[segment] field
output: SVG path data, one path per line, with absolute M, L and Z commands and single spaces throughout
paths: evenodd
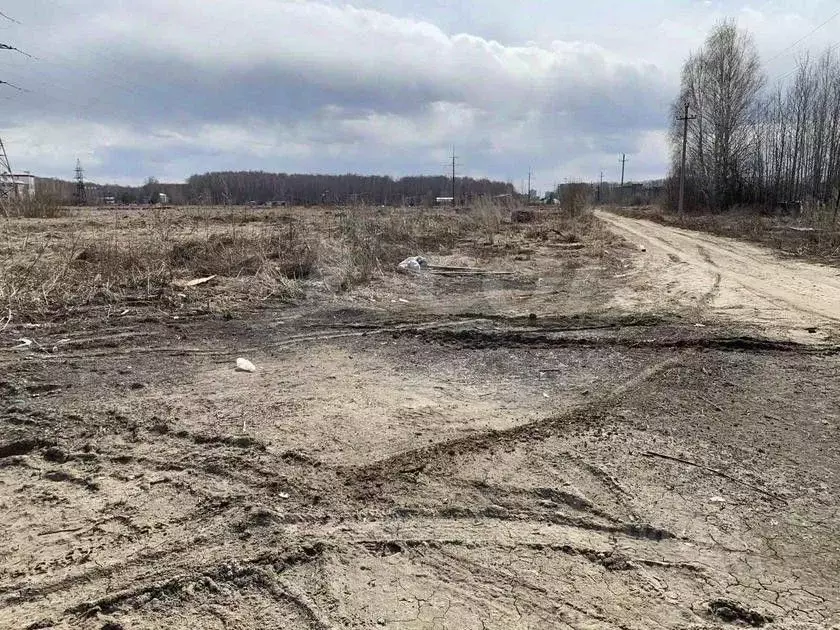
M 835 269 L 779 258 L 759 247 L 604 213 L 538 208 L 517 223 L 509 211 L 489 204 L 461 211 L 359 208 L 93 210 L 2 222 L 0 262 L 0 628 L 375 628 L 414 629 L 840 627 L 840 379 L 840 280 Z M 397 263 L 419 254 L 430 264 L 418 274 L 398 273 Z M 256 372 L 237 371 L 238 357 L 253 362 Z

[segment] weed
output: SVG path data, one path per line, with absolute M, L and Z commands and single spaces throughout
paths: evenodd
M 10 218 L 54 218 L 64 216 L 68 214 L 68 209 L 62 205 L 58 200 L 47 196 L 37 196 L 12 200 L 8 202 L 5 211 L 6 216 Z
M 517 235 L 577 241 L 597 227 L 590 214 L 535 210 L 533 223 L 519 224 L 510 222 L 510 210 L 484 200 L 467 209 L 384 209 L 356 208 L 338 213 L 328 209 L 281 209 L 255 214 L 237 209 L 181 210 L 153 209 L 136 212 L 128 210 L 76 210 L 45 222 L 32 218 L 13 217 L 2 223 L 0 238 L 0 312 L 13 312 L 16 319 L 36 319 L 77 307 L 146 302 L 173 309 L 190 303 L 210 305 L 218 312 L 232 313 L 236 306 L 264 300 L 293 301 L 306 297 L 306 287 L 335 292 L 345 291 L 392 272 L 400 260 L 413 255 L 447 255 L 460 243 L 476 249 L 479 256 L 507 256 Z M 185 288 L 186 281 L 215 275 L 215 283 Z

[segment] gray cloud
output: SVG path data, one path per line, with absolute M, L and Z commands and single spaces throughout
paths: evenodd
M 689 49 L 673 51 L 657 63 L 649 47 L 632 56 L 591 42 L 555 40 L 531 43 L 500 25 L 494 29 L 506 43 L 460 32 L 453 24 L 487 33 L 487 24 L 471 23 L 470 1 L 456 16 L 441 3 L 368 2 L 363 9 L 336 3 L 220 0 L 199 5 L 187 0 L 158 0 L 121 4 L 87 0 L 77 3 L 8 7 L 25 25 L 6 28 L 3 35 L 40 58 L 9 57 L 0 74 L 32 90 L 4 101 L 6 128 L 3 132 L 15 167 L 69 178 L 77 154 L 99 180 L 136 181 L 150 174 L 172 180 L 210 169 L 258 168 L 288 171 L 414 173 L 442 173 L 447 150 L 455 143 L 467 174 L 517 179 L 531 165 L 540 172 L 540 186 L 565 177 L 596 176 L 599 168 L 612 166 L 616 152 L 639 152 L 640 178 L 661 174 L 666 162 L 663 140 L 669 102 L 676 89 L 676 69 Z M 482 4 L 502 26 L 515 9 L 495 0 Z M 690 21 L 668 26 L 691 39 L 696 25 Z M 448 32 L 423 18 L 425 8 L 432 21 L 449 14 Z

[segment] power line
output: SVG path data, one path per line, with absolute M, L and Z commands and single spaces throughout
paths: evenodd
M 29 83 L 35 82 L 40 85 L 40 89 L 36 90 L 21 88 L 12 83 L 7 83 L 24 93 L 34 95 L 40 98 L 71 107 L 68 111 L 73 118 L 80 121 L 90 120 L 92 116 L 91 107 L 98 105 L 112 106 L 112 108 L 123 107 L 116 100 L 105 97 L 101 93 L 95 95 L 83 102 L 70 98 L 60 96 L 55 92 L 63 92 L 69 96 L 75 94 L 74 90 L 56 82 L 47 75 L 40 79 L 38 75 L 27 69 L 25 80 Z M 75 66 L 74 70 L 90 77 L 108 84 L 127 94 L 136 96 L 140 95 L 138 87 L 133 87 L 127 84 L 109 80 L 103 73 L 86 71 Z M 70 67 L 73 63 L 70 58 L 64 57 L 64 62 L 46 59 L 27 54 L 28 58 L 46 63 L 50 65 Z M 0 63 L 6 68 L 5 73 L 9 73 L 21 78 L 23 69 L 7 64 Z
M 26 81 L 28 85 L 37 87 L 22 89 L 22 92 L 36 96 L 40 99 L 39 102 L 50 101 L 69 107 L 66 111 L 78 120 L 89 120 L 96 115 L 91 108 L 98 105 L 110 106 L 112 111 L 124 106 L 116 101 L 108 98 L 102 93 L 94 94 L 83 101 L 73 98 L 79 91 L 52 81 L 47 76 L 41 77 L 26 69 L 0 62 L 0 67 L 4 68 L 3 74 L 15 78 Z
M 0 139 L 0 210 L 6 216 L 8 216 L 7 203 L 13 195 L 16 199 L 19 194 L 17 185 L 10 164 L 6 150 L 1 137 Z M 0 43 L 0 50 L 4 50 L 17 52 L 31 59 L 31 55 L 13 46 L 4 43 Z M 20 92 L 26 92 L 27 90 L 15 84 L 4 80 L 0 80 L 0 85 L 6 85 Z M 2 17 L 13 22 L 19 22 L 0 12 Z
M 797 65 L 796 67 L 789 71 L 785 73 L 774 78 L 773 81 L 777 83 L 795 74 L 800 70 L 801 66 Z M 829 54 L 838 49 L 840 49 L 840 43 L 831 46 L 825 50 L 822 54 L 825 55 Z
M 90 51 L 92 57 L 102 62 L 99 69 L 95 71 L 85 69 L 74 56 L 69 56 L 52 49 L 47 52 L 45 56 L 32 55 L 16 48 L 0 44 L 0 48 L 18 51 L 32 59 L 44 62 L 49 65 L 71 69 L 76 76 L 80 73 L 100 82 L 106 83 L 115 88 L 135 96 L 138 96 L 151 90 L 164 94 L 169 93 L 158 85 L 159 76 L 154 76 L 137 68 L 132 69 L 133 74 L 140 76 L 146 80 L 142 86 L 136 82 L 132 84 L 124 80 L 124 73 L 108 72 L 104 68 L 124 65 L 124 60 L 114 56 L 104 54 L 100 51 Z M 35 25 L 27 28 L 49 32 L 53 31 L 52 27 Z M 195 84 L 195 78 L 187 74 L 187 79 Z
M 142 83 L 125 81 L 125 72 L 109 71 L 105 68 L 112 67 L 122 68 L 125 64 L 125 59 L 116 55 L 108 54 L 100 49 L 91 49 L 87 51 L 89 56 L 100 62 L 98 69 L 94 70 L 85 69 L 74 56 L 60 53 L 54 49 L 50 49 L 40 58 L 36 56 L 32 58 L 57 66 L 72 69 L 74 74 L 82 73 L 94 79 L 106 83 L 119 90 L 137 96 L 153 91 L 165 96 L 170 96 L 172 91 L 160 85 L 160 74 L 138 67 L 132 67 L 131 75 L 143 79 Z M 194 73 L 187 73 L 180 79 L 196 86 L 200 83 Z M 210 39 L 220 40 L 224 38 L 225 31 L 230 28 L 230 24 L 226 24 L 221 30 L 211 36 Z M 37 25 L 31 28 L 49 33 L 53 32 L 53 26 Z M 55 4 L 68 9 L 69 5 L 59 2 Z
M 13 192 L 17 193 L 17 190 L 12 171 L 4 145 L 0 136 L 0 211 L 4 216 L 8 216 L 7 203 Z M 0 84 L 9 85 L 17 89 L 21 89 L 4 81 L 0 81 Z
M 1 12 L 0 13 L 0 17 L 19 25 L 22 25 L 22 23 L 15 19 Z
M 786 52 L 794 48 L 803 41 L 822 28 L 837 17 L 840 16 L 840 9 L 826 20 L 801 38 L 766 61 L 768 63 L 776 59 Z
M 15 51 L 29 58 L 34 58 L 30 54 L 23 51 L 18 48 L 9 45 L 4 43 L 0 43 L 0 50 L 4 50 Z

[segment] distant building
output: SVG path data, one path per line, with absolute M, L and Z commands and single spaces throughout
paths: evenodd
M 452 197 L 436 197 L 436 204 L 450 204 L 450 205 L 454 203 L 454 198 Z
M 116 198 L 113 196 L 105 196 L 103 200 L 105 205 L 115 205 L 116 203 Z
M 35 176 L 27 173 L 21 174 L 14 174 L 0 178 L 0 185 L 8 192 L 11 197 L 18 198 L 32 198 L 35 194 Z
M 165 205 L 169 203 L 169 199 L 167 194 L 162 192 L 158 194 L 158 203 Z

